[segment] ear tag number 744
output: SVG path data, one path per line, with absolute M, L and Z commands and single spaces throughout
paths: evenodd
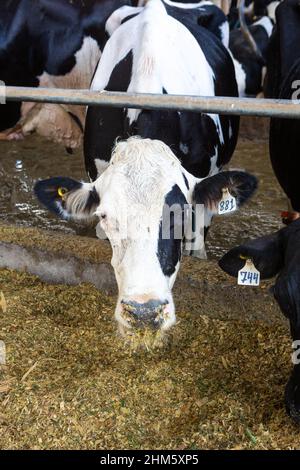
M 223 191 L 223 195 L 221 201 L 219 202 L 218 209 L 218 214 L 221 215 L 227 214 L 236 211 L 237 207 L 236 198 L 230 194 L 228 188 L 225 188 L 221 191 Z
M 239 271 L 238 276 L 238 285 L 251 286 L 256 286 L 256 287 L 260 285 L 260 273 L 255 267 L 252 261 L 253 260 L 247 259 L 244 267 Z

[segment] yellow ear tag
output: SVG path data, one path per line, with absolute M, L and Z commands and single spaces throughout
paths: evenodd
M 63 200 L 64 196 L 68 193 L 68 190 L 67 189 L 63 187 L 59 187 L 57 191 L 57 193 Z
M 236 198 L 230 194 L 228 188 L 223 188 L 222 193 L 222 198 L 218 206 L 218 214 L 221 215 L 229 213 L 236 211 L 237 207 L 237 205 Z

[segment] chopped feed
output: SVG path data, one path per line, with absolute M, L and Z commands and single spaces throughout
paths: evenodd
M 206 294 L 206 303 L 198 314 L 190 308 L 190 298 L 182 298 L 178 311 L 178 323 L 173 329 L 168 342 L 158 349 L 139 349 L 135 352 L 118 336 L 113 314 L 115 299 L 105 295 L 88 285 L 74 287 L 42 284 L 35 276 L 6 270 L 0 270 L 0 288 L 7 309 L 0 309 L 0 340 L 5 342 L 7 358 L 0 372 L 0 449 L 198 449 L 292 449 L 300 447 L 300 433 L 286 416 L 283 403 L 283 389 L 289 374 L 291 346 L 287 325 L 275 316 L 272 322 L 257 320 L 250 312 L 257 307 L 254 296 L 267 317 L 276 306 L 269 295 L 268 302 L 261 302 L 266 290 L 249 291 L 249 319 L 241 311 L 241 298 L 235 295 L 235 285 L 230 281 L 227 287 L 227 296 L 221 320 L 214 308 L 219 301 L 220 278 L 224 283 L 224 277 L 215 264 L 209 264 L 210 289 Z M 234 313 L 231 319 L 226 319 L 226 307 L 228 312 Z

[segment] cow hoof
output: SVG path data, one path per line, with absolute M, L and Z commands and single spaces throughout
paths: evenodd
M 286 410 L 288 414 L 296 424 L 300 426 L 300 380 L 293 372 L 287 384 L 285 391 L 285 400 Z

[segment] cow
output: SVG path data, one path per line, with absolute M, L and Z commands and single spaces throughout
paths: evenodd
M 272 36 L 268 52 L 267 65 L 267 73 L 265 87 L 265 94 L 268 98 L 283 99 L 299 99 L 300 56 L 297 45 L 300 39 L 300 8 L 297 0 L 285 0 L 277 7 L 276 14 L 276 26 Z M 272 118 L 270 125 L 270 136 L 269 141 L 271 162 L 276 176 L 280 184 L 289 200 L 289 209 L 294 212 L 293 217 L 300 215 L 300 199 L 298 179 L 298 175 L 300 171 L 299 153 L 300 139 L 300 125 L 299 120 Z
M 0 27 L 0 79 L 8 86 L 14 86 L 78 88 L 89 88 L 92 77 L 107 39 L 104 23 L 114 10 L 124 5 L 130 5 L 131 1 L 121 0 L 91 0 L 87 2 L 80 0 L 11 0 L 4 0 L 1 4 Z M 0 138 L 10 140 L 35 130 L 70 148 L 78 147 L 82 140 L 85 117 L 85 108 L 65 105 L 51 105 L 10 103 L 0 106 Z
M 273 291 L 274 296 L 285 316 L 289 319 L 290 323 L 291 333 L 295 348 L 300 346 L 300 218 L 277 232 L 245 243 L 232 249 L 220 260 L 219 265 L 224 271 L 233 276 L 237 277 L 239 270 L 243 268 L 246 259 L 251 259 L 258 270 L 262 279 L 266 279 L 271 278 L 277 275 Z M 300 426 L 300 361 L 296 361 L 291 375 L 286 387 L 285 398 L 286 408 L 288 413 L 295 422 Z
M 275 13 L 276 9 L 280 2 L 280 0 L 245 0 L 244 5 L 244 12 L 246 17 L 246 21 L 251 24 L 258 19 L 263 16 L 267 16 L 273 21 L 275 21 Z M 241 4 L 241 0 L 231 0 L 228 16 L 229 23 L 231 29 L 239 28 L 240 24 L 239 9 Z
M 116 317 L 122 331 L 137 326 L 148 326 L 165 331 L 175 323 L 175 310 L 171 292 L 179 267 L 184 238 L 192 243 L 192 251 L 205 251 L 201 243 L 203 233 L 222 198 L 222 190 L 228 188 L 229 192 L 236 195 L 238 205 L 246 200 L 256 188 L 256 178 L 244 173 L 233 172 L 217 174 L 230 159 L 236 143 L 238 128 L 238 118 L 201 113 L 89 107 L 87 114 L 85 133 L 85 163 L 91 183 L 81 183 L 62 177 L 38 182 L 35 187 L 36 196 L 48 208 L 62 218 L 89 219 L 94 213 L 100 220 L 100 225 L 111 243 L 113 254 L 112 261 L 119 289 Z M 93 90 L 128 91 L 134 92 L 237 96 L 233 63 L 227 50 L 213 34 L 184 15 L 182 23 L 170 16 L 161 0 L 150 0 L 138 14 L 128 19 L 115 30 L 104 48 L 92 85 Z M 190 206 L 187 218 L 193 221 L 193 212 L 200 203 L 206 208 L 199 231 L 185 230 L 175 237 L 173 233 L 182 220 L 186 205 Z M 170 237 L 163 237 L 165 209 L 175 204 L 179 209 L 170 220 Z M 123 230 L 125 218 L 127 231 Z M 122 140 L 115 146 L 116 139 Z
M 214 34 L 221 40 L 225 47 L 229 47 L 229 24 L 225 14 L 213 2 L 204 0 L 193 3 L 182 3 L 169 0 L 162 0 L 168 14 L 177 20 L 183 22 L 185 17 L 189 21 L 193 22 L 195 26 L 199 25 L 207 29 Z M 110 17 L 106 23 L 106 31 L 110 37 L 116 29 L 127 19 L 137 15 L 143 10 L 144 6 L 135 7 L 129 6 L 125 6 L 116 10 Z
M 95 91 L 114 91 L 214 96 L 238 96 L 233 63 L 227 50 L 214 34 L 196 22 L 200 12 L 191 8 L 189 16 L 183 13 L 180 22 L 168 13 L 163 2 L 159 0 L 150 0 L 138 14 L 128 19 L 115 30 L 107 43 L 96 71 L 91 87 Z M 169 111 L 128 110 L 99 107 L 89 107 L 87 112 L 84 142 L 84 150 L 86 167 L 90 180 L 95 180 L 108 165 L 116 137 L 126 138 L 133 134 L 162 140 L 171 147 L 176 156 L 182 161 L 185 168 L 197 177 L 203 177 L 214 174 L 229 161 L 235 148 L 238 134 L 239 118 L 234 116 L 223 116 L 185 112 Z M 180 11 L 178 7 L 175 14 L 179 15 Z
M 256 96 L 263 90 L 263 84 L 266 56 L 273 28 L 273 22 L 268 16 L 264 16 L 249 26 L 249 32 L 258 48 L 262 57 L 258 57 L 257 55 L 250 45 L 241 28 L 234 29 L 230 32 L 229 47 L 235 60 L 237 78 L 239 85 L 239 90 L 240 96 Z
M 185 234 L 191 235 L 189 229 L 194 223 L 203 236 L 203 212 L 199 210 L 199 217 L 195 223 L 192 213 L 199 207 L 213 214 L 218 213 L 218 205 L 222 200 L 224 188 L 236 197 L 238 208 L 255 192 L 257 182 L 255 177 L 241 171 L 225 171 L 206 178 L 197 178 L 187 171 L 169 147 L 162 141 L 142 138 L 134 136 L 125 141 L 119 141 L 114 148 L 108 167 L 93 183 L 83 183 L 64 177 L 57 177 L 39 181 L 35 185 L 36 196 L 48 209 L 58 216 L 68 219 L 88 221 L 96 217 L 100 220 L 100 224 L 110 242 L 113 254 L 112 262 L 118 286 L 118 298 L 115 313 L 120 332 L 126 336 L 133 333 L 138 329 L 166 332 L 176 321 L 175 309 L 172 293 L 172 289 L 180 266 Z
M 251 259 L 260 273 L 262 279 L 277 276 L 273 290 L 274 296 L 284 314 L 290 321 L 291 333 L 295 348 L 299 346 L 300 336 L 300 193 L 297 177 L 300 171 L 298 151 L 300 143 L 300 124 L 298 120 L 272 118 L 270 126 L 270 154 L 274 172 L 289 200 L 289 211 L 283 211 L 283 221 L 287 226 L 277 232 L 258 239 L 252 240 L 230 250 L 220 261 L 220 267 L 230 275 L 237 276 L 238 272 L 243 266 L 247 258 Z M 285 0 L 276 8 L 276 25 L 272 35 L 267 57 L 267 74 L 265 88 L 266 97 L 281 99 L 294 99 L 293 93 L 298 94 L 300 70 L 300 55 L 297 48 L 300 38 L 300 6 L 298 0 Z M 294 355 L 294 367 L 286 387 L 285 396 L 285 401 L 287 412 L 296 423 L 300 426 L 300 369 L 298 356 Z

